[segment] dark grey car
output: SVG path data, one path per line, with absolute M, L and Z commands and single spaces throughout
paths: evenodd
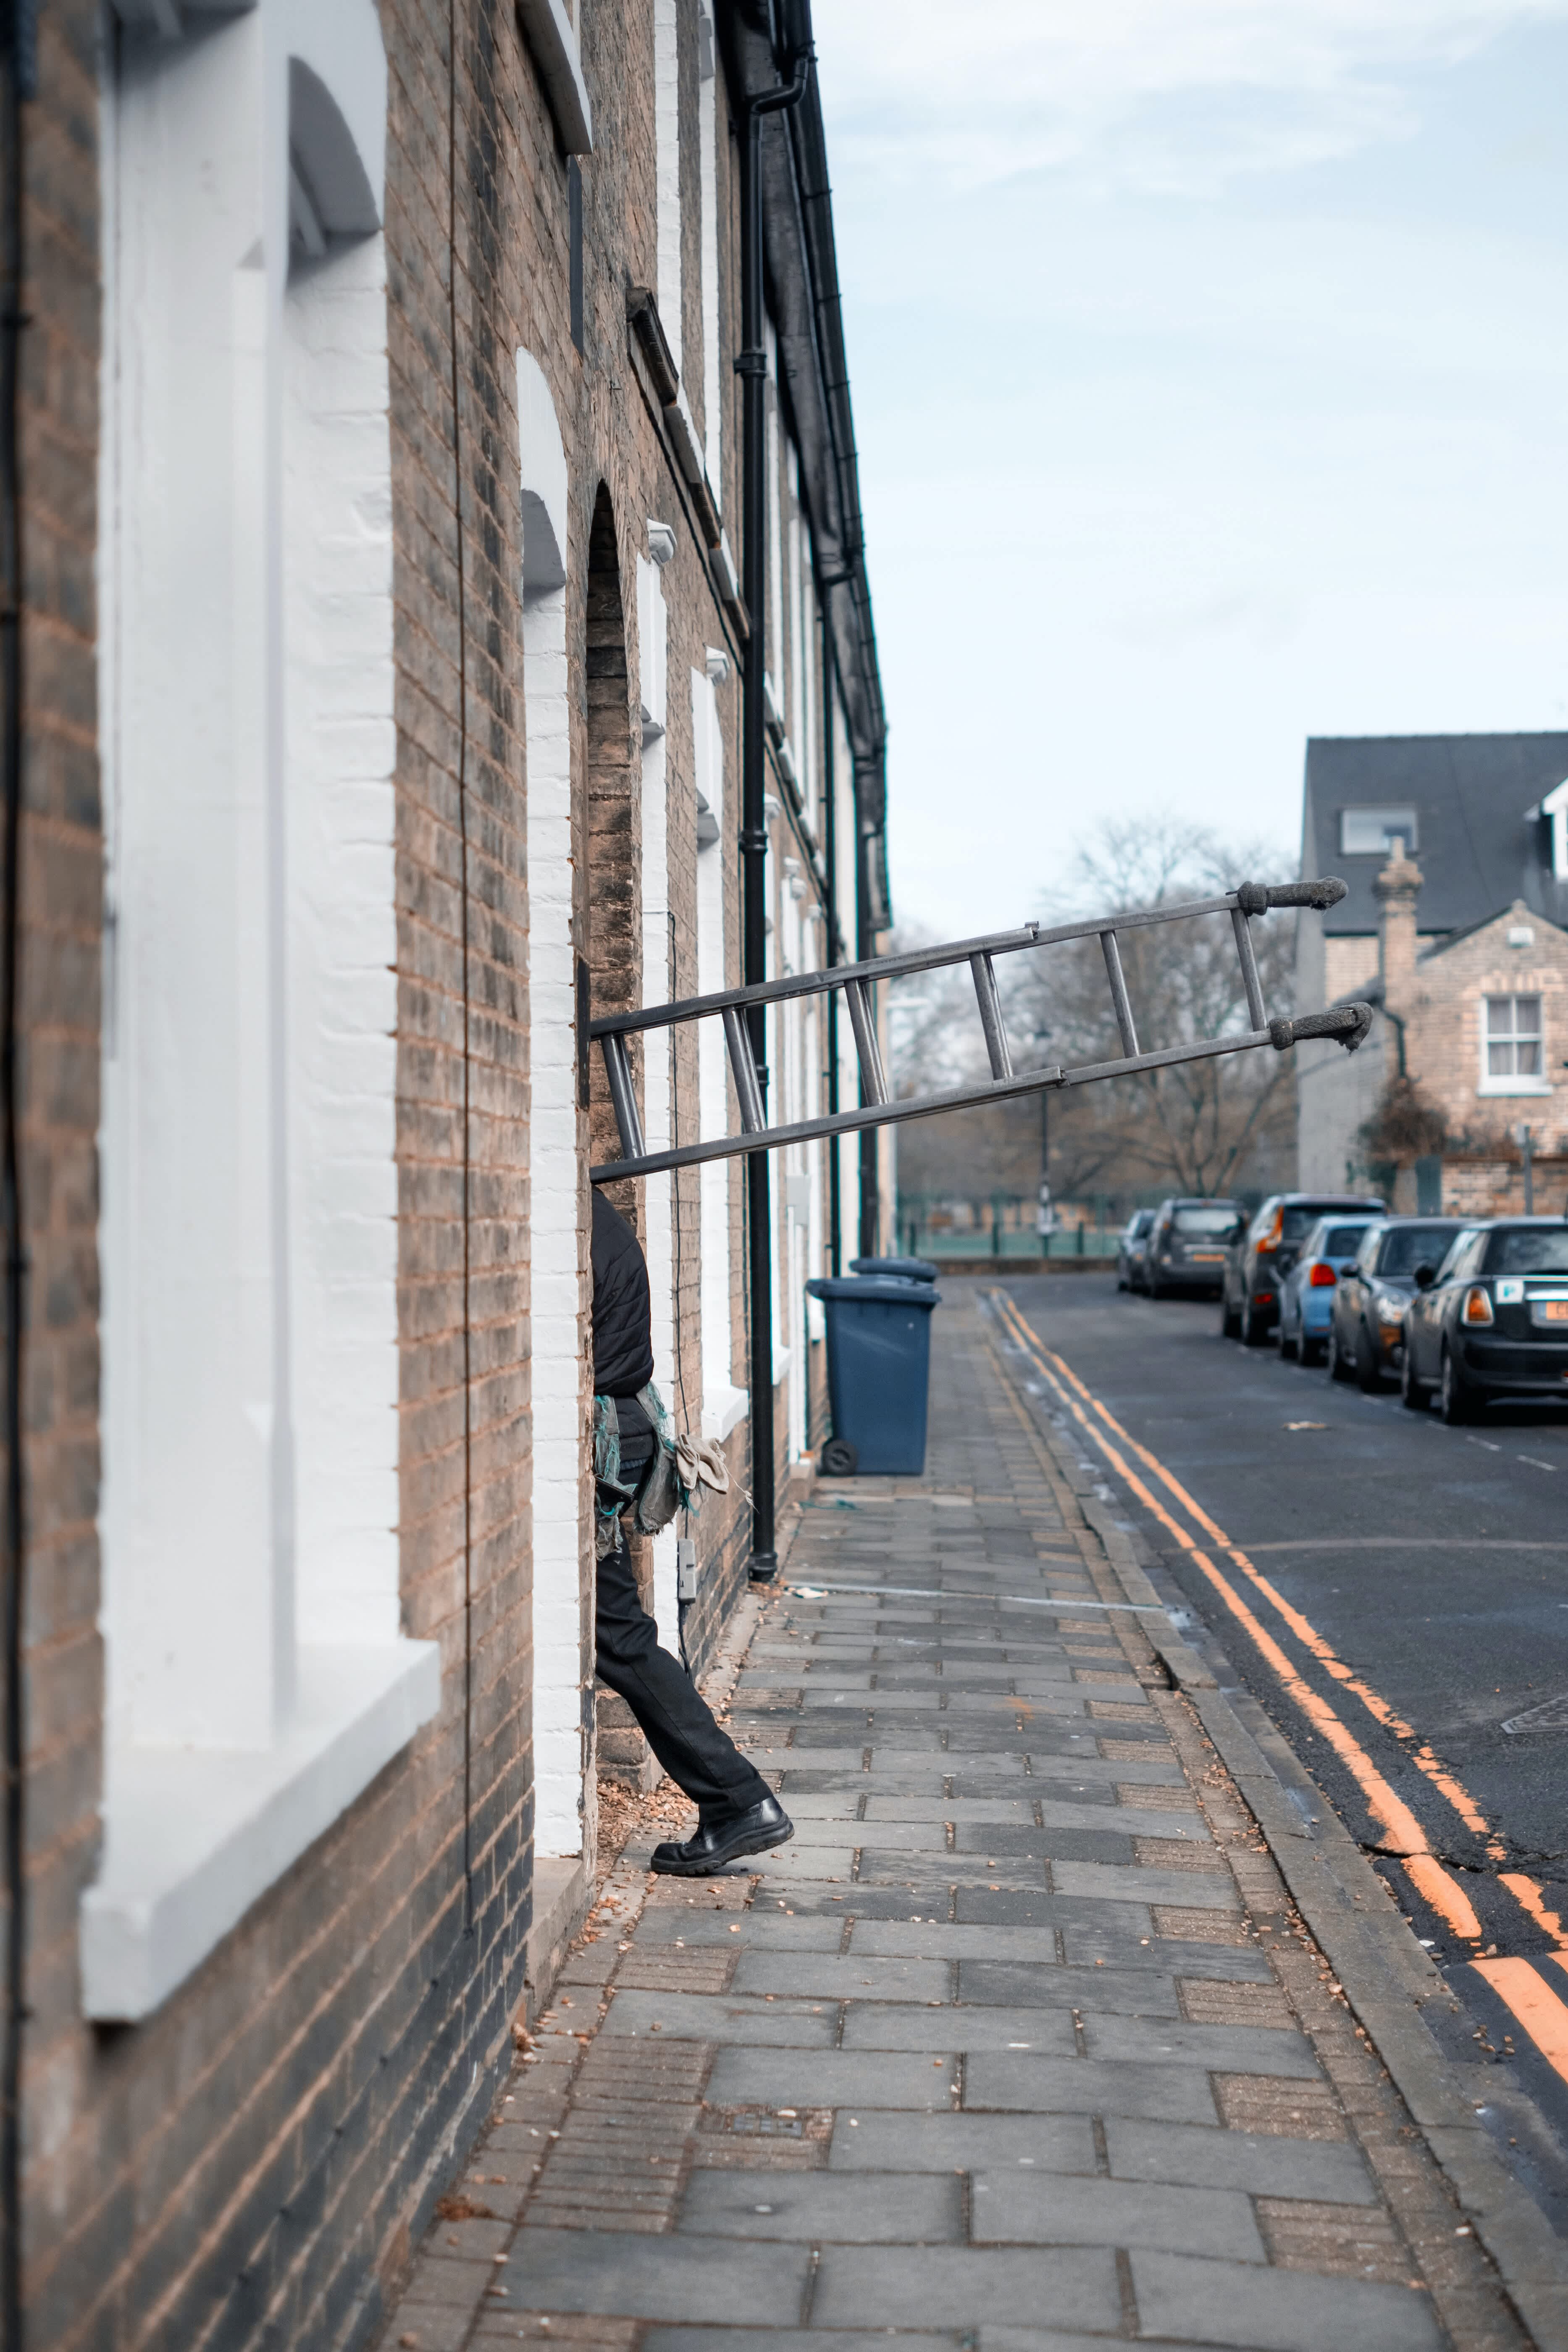
M 1192 1197 L 1168 1199 L 1156 1213 L 1147 1245 L 1143 1286 L 1152 1299 L 1175 1291 L 1201 1289 L 1214 1297 L 1223 1283 L 1227 1248 L 1243 1228 L 1246 1213 L 1239 1202 Z
M 1445 1421 L 1470 1422 L 1491 1399 L 1542 1397 L 1568 1402 L 1568 1220 L 1511 1218 L 1462 1228 L 1438 1270 L 1420 1267 L 1406 1321 L 1401 1393 L 1406 1406 L 1422 1412 L 1435 1384 Z
M 1268 1337 L 1279 1314 L 1279 1287 L 1294 1263 L 1303 1240 L 1321 1216 L 1348 1213 L 1385 1214 L 1385 1205 L 1380 1198 L 1350 1194 L 1285 1192 L 1271 1195 L 1229 1248 L 1221 1291 L 1221 1330 L 1224 1337 L 1240 1337 L 1246 1345 L 1260 1345 Z
M 1331 1378 L 1356 1380 L 1368 1393 L 1380 1387 L 1385 1371 L 1397 1369 L 1404 1342 L 1406 1314 L 1415 1289 L 1415 1268 L 1424 1263 L 1436 1268 L 1462 1227 L 1462 1220 L 1407 1216 L 1383 1220 L 1369 1228 L 1352 1265 L 1341 1273 L 1332 1303 L 1328 1346 L 1328 1361 Z
M 1136 1290 L 1142 1286 L 1147 1239 L 1156 1213 L 1152 1209 L 1142 1209 L 1135 1212 L 1122 1230 L 1119 1238 L 1117 1255 L 1117 1286 L 1119 1289 Z

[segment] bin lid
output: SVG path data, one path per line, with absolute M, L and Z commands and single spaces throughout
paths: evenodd
M 935 1282 L 941 1269 L 933 1263 L 914 1257 L 896 1256 L 881 1257 L 857 1257 L 849 1263 L 852 1275 L 866 1276 L 883 1276 L 910 1280 Z
M 884 1303 L 928 1312 L 941 1302 L 940 1295 L 932 1286 L 897 1277 L 871 1276 L 868 1276 L 812 1278 L 804 1285 L 809 1296 L 827 1302 L 866 1305 Z

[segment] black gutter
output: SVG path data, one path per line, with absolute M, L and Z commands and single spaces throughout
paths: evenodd
M 3 1229 L 5 1493 L 0 1517 L 4 1568 L 5 1716 L 4 1765 L 6 1912 L 4 2061 L 0 2070 L 0 2336 L 16 2352 L 23 2345 L 22 2067 L 26 2007 L 26 1887 L 25 1838 L 24 1631 L 25 1517 L 22 1407 L 25 1244 L 21 1208 L 19 1133 L 18 1003 L 23 722 L 21 520 L 17 408 L 23 309 L 23 101 L 36 95 L 36 11 L 29 0 L 8 0 L 0 74 L 0 828 L 4 874 L 0 917 L 0 1225 Z
M 742 487 L 743 593 L 750 623 L 743 672 L 742 830 L 743 984 L 754 986 L 766 979 L 767 888 L 765 656 L 766 531 L 767 509 L 765 408 L 767 361 L 763 326 L 763 249 L 761 148 L 763 119 L 798 106 L 805 95 L 812 59 L 808 51 L 795 58 L 790 79 L 748 96 L 744 103 L 742 176 L 742 348 L 734 363 L 742 382 Z M 752 1498 L 752 1580 L 769 1582 L 776 1574 L 771 1180 L 768 1153 L 750 1153 L 746 1164 L 750 1309 L 750 1419 Z M 765 1111 L 768 1083 L 765 1008 L 756 1005 L 748 1013 L 749 1038 Z

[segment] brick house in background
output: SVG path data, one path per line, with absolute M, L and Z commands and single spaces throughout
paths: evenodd
M 874 952 L 885 926 L 883 727 L 805 0 L 49 0 L 20 118 L 25 313 L 17 419 L 24 589 L 18 1028 L 25 1545 L 6 1564 L 23 1703 L 4 1726 L 26 1828 L 6 1858 L 6 1915 L 25 1930 L 5 2080 L 20 2087 L 21 2172 L 0 2164 L 6 2260 L 20 2247 L 28 2351 L 363 2344 L 584 1905 L 595 1842 L 586 1179 L 612 1129 L 580 1016 L 739 982 L 743 659 L 763 632 L 770 971 Z M 821 1356 L 801 1284 L 891 1225 L 874 1149 L 799 1149 L 772 1186 L 776 1459 L 752 1461 L 742 1183 L 731 1162 L 624 1187 L 651 1264 L 659 1380 L 678 1418 L 727 1447 L 735 1491 L 693 1524 L 700 1582 L 684 1630 L 700 1664 L 747 1579 L 746 1487 L 784 1481 L 821 1433 Z M 801 102 L 759 121 L 766 300 L 760 598 L 747 608 L 741 292 L 747 102 L 795 79 Z M 734 1121 L 721 1041 L 703 1035 L 635 1058 L 649 1146 Z M 794 1004 L 771 1023 L 774 1100 L 802 1119 L 854 1080 L 853 1049 Z M 642 1563 L 667 1639 L 678 1621 L 672 1538 Z
M 1522 1211 L 1528 1188 L 1536 1211 L 1564 1211 L 1568 1198 L 1568 734 L 1311 740 L 1308 749 L 1301 873 L 1340 873 L 1351 885 L 1346 898 L 1325 916 L 1303 915 L 1298 942 L 1299 1002 L 1370 1001 L 1377 1015 L 1366 1045 L 1350 1058 L 1308 1045 L 1298 1050 L 1300 1183 L 1310 1187 L 1389 1184 L 1395 1206 L 1482 1215 Z

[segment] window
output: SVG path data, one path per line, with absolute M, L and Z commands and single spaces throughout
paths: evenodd
M 1459 1229 L 1452 1225 L 1438 1223 L 1397 1226 L 1384 1233 L 1378 1272 L 1385 1277 L 1412 1277 L 1417 1264 L 1438 1265 Z
M 1388 855 L 1395 838 L 1403 839 L 1406 853 L 1413 854 L 1419 844 L 1415 810 L 1408 806 L 1385 807 L 1346 808 L 1341 811 L 1341 855 Z
M 1542 1042 L 1542 999 L 1538 993 L 1488 996 L 1484 1001 L 1481 1091 L 1496 1093 L 1548 1093 L 1551 1086 L 1544 1074 Z
M 399 1571 L 395 758 L 389 388 L 382 197 L 388 80 L 374 0 L 344 0 L 331 12 L 277 5 L 178 38 L 127 23 L 107 65 L 100 670 L 108 956 L 102 1080 L 104 1853 L 80 1916 L 84 2007 L 96 2019 L 146 2016 L 438 1709 L 438 1649 L 402 1637 Z
M 1240 1213 L 1227 1202 L 1209 1207 L 1179 1206 L 1173 1213 L 1172 1222 L 1176 1232 L 1183 1235 L 1228 1239 L 1234 1237 L 1240 1221 Z
M 1538 1274 L 1568 1275 L 1568 1229 L 1514 1227 L 1494 1232 L 1489 1237 L 1490 1245 L 1487 1254 L 1486 1271 L 1489 1276 Z

